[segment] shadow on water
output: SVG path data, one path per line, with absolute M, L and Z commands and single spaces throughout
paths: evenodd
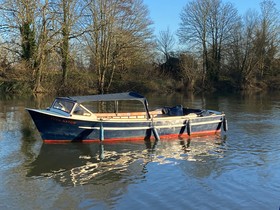
M 102 185 L 115 182 L 127 183 L 132 182 L 134 183 L 140 180 L 144 180 L 147 172 L 147 166 L 152 162 L 160 164 L 172 164 L 180 160 L 197 161 L 206 161 L 211 156 L 221 157 L 223 152 L 222 148 L 225 143 L 225 137 L 216 136 L 211 137 L 184 139 L 153 140 L 126 142 L 81 144 L 83 143 L 61 144 L 42 144 L 39 154 L 33 162 L 28 165 L 28 170 L 27 177 L 39 178 L 42 177 L 52 178 L 63 186 L 75 186 L 89 184 L 98 185 Z

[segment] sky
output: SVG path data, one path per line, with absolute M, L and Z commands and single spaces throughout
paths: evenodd
M 166 31 L 169 27 L 169 31 L 175 35 L 181 21 L 180 18 L 180 14 L 183 8 L 190 0 L 143 0 L 144 4 L 146 4 L 148 8 L 150 13 L 150 17 L 154 23 L 153 27 L 155 31 L 155 35 L 158 35 L 159 31 Z M 253 9 L 260 10 L 260 4 L 263 0 L 223 0 L 224 3 L 229 2 L 233 4 L 238 10 L 240 15 L 245 14 L 248 9 Z M 279 9 L 280 11 L 280 0 L 274 0 L 274 1 Z

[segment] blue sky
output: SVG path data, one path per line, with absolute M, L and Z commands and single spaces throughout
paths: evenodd
M 179 28 L 180 18 L 181 17 L 179 17 L 183 7 L 191 0 L 143 0 L 144 4 L 146 4 L 147 5 L 150 12 L 150 17 L 154 23 L 155 35 L 157 35 L 159 31 L 164 31 L 169 27 L 170 32 L 171 32 L 175 34 L 177 29 Z M 262 2 L 262 0 L 223 0 L 223 2 L 231 2 L 238 10 L 240 15 L 245 14 L 245 12 L 249 9 L 254 9 L 259 10 L 260 6 L 260 2 Z M 280 0 L 274 0 L 274 1 L 280 10 Z

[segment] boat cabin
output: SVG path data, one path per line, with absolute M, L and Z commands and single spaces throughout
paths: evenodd
M 149 119 L 158 115 L 163 114 L 161 109 L 150 112 L 148 109 L 148 104 L 146 98 L 138 94 L 133 92 L 128 93 L 114 94 L 107 94 L 102 97 L 102 95 L 85 96 L 65 97 L 59 97 L 55 99 L 51 106 L 48 110 L 55 113 L 70 117 L 74 116 L 79 118 L 80 117 L 88 117 L 102 119 L 107 119 L 112 118 L 116 119 L 127 118 L 144 118 Z M 142 102 L 144 108 L 142 112 L 119 112 L 119 101 L 124 101 L 126 100 L 133 100 Z M 113 102 L 114 107 L 112 112 L 98 112 L 87 107 L 81 104 L 85 102 Z

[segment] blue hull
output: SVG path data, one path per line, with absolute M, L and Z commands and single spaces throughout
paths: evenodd
M 102 120 L 88 121 L 73 119 L 70 117 L 62 117 L 54 115 L 50 115 L 33 109 L 27 109 L 33 120 L 44 142 L 85 142 L 105 140 L 138 140 L 150 138 L 156 138 L 155 134 L 151 128 L 156 128 L 156 134 L 158 134 L 160 138 L 172 138 L 180 136 L 184 137 L 189 135 L 193 136 L 214 134 L 220 132 L 223 120 L 223 115 L 216 115 L 205 117 L 198 117 L 188 121 L 182 117 L 175 119 L 170 118 L 154 119 L 154 121 L 144 119 L 137 121 L 130 120 L 110 121 Z M 174 126 L 175 124 L 179 126 Z

